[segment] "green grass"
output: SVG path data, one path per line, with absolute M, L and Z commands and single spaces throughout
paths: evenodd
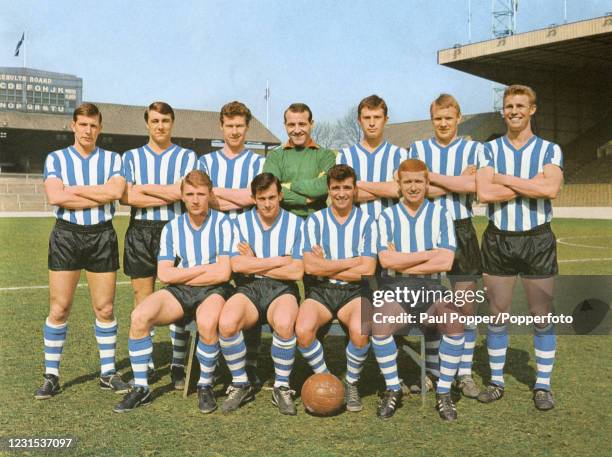
M 442 424 L 433 408 L 433 395 L 429 395 L 423 409 L 419 397 L 409 397 L 393 419 L 384 422 L 375 418 L 376 392 L 383 384 L 372 356 L 367 360 L 361 384 L 365 408 L 360 414 L 346 413 L 330 418 L 315 418 L 304 413 L 300 404 L 298 417 L 280 416 L 270 402 L 269 392 L 260 392 L 256 401 L 229 416 L 216 413 L 204 417 L 197 409 L 195 392 L 186 399 L 170 389 L 168 366 L 171 351 L 167 329 L 158 329 L 155 339 L 155 358 L 163 379 L 153 386 L 155 400 L 151 406 L 120 416 L 111 410 L 121 397 L 99 390 L 97 383 L 99 364 L 93 329 L 93 315 L 87 296 L 87 287 L 77 289 L 62 365 L 63 394 L 47 401 L 34 401 L 33 392 L 42 380 L 42 324 L 48 312 L 48 289 L 0 290 L 0 436 L 74 436 L 77 440 L 77 455 L 317 455 L 549 455 L 609 455 L 610 406 L 609 386 L 611 353 L 609 336 L 559 336 L 553 384 L 558 408 L 546 413 L 537 412 L 532 405 L 530 389 L 535 377 L 535 365 L 530 335 L 512 335 L 507 364 L 506 397 L 494 405 L 483 405 L 467 400 L 458 401 L 459 421 L 454 424 Z M 51 218 L 29 219 L 0 219 L 0 288 L 47 284 L 46 255 Z M 583 247 L 559 244 L 561 274 L 612 274 L 612 261 L 564 262 L 573 259 L 612 258 L 611 221 L 556 220 L 552 226 L 558 238 L 567 240 Z M 120 327 L 117 362 L 122 373 L 130 370 L 126 344 L 132 298 L 129 285 L 117 286 L 116 311 Z M 325 342 L 327 360 L 335 374 L 344 372 L 343 338 L 328 337 Z M 474 371 L 477 384 L 487 380 L 489 370 L 482 336 L 477 343 Z M 404 354 L 400 358 L 400 375 L 409 381 L 417 380 L 416 366 Z M 310 372 L 298 354 L 292 382 L 297 391 Z M 270 376 L 273 370 L 268 354 L 270 339 L 265 337 L 260 359 L 261 373 Z M 115 225 L 122 240 L 128 219 L 119 217 Z M 477 231 L 482 232 L 486 221 L 477 219 Z M 118 281 L 128 281 L 120 272 Z

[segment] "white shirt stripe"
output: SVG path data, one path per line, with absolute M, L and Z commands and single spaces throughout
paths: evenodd
M 231 256 L 239 255 L 238 244 L 243 241 L 248 243 L 256 257 L 266 258 L 291 255 L 293 259 L 302 259 L 303 245 L 303 237 L 302 233 L 303 219 L 281 208 L 276 220 L 270 228 L 264 229 L 255 207 L 237 216 L 233 221 L 233 243 L 231 251 Z
M 557 145 L 534 135 L 523 147 L 517 150 L 510 143 L 506 136 L 491 141 L 485 144 L 478 161 L 479 168 L 492 167 L 495 173 L 509 175 L 525 179 L 530 179 L 543 172 L 544 165 L 552 164 L 563 168 L 563 160 L 561 148 Z M 487 215 L 498 229 L 508 231 L 527 231 L 552 220 L 552 202 L 548 199 L 540 198 L 518 197 L 509 201 L 488 204 Z
M 46 158 L 44 168 L 44 179 L 57 178 L 61 180 L 65 186 L 86 185 L 103 185 L 114 176 L 124 176 L 121 164 L 121 158 L 117 153 L 105 150 L 97 147 L 90 155 L 85 158 L 72 146 L 52 152 Z M 115 210 L 115 201 L 97 207 L 77 210 L 66 209 L 61 207 L 55 207 L 54 212 L 56 218 L 80 225 L 92 225 L 112 220 Z
M 425 200 L 415 215 L 411 217 L 405 205 L 401 202 L 384 210 L 378 220 L 378 244 L 377 249 L 379 253 L 388 249 L 388 244 L 393 243 L 397 252 L 413 253 L 440 248 L 456 251 L 456 242 L 453 222 L 447 210 L 440 205 Z M 386 272 L 390 276 L 395 276 L 396 272 L 387 268 Z M 440 273 L 422 276 L 434 278 L 440 277 Z
M 354 207 L 348 218 L 343 224 L 339 224 L 332 211 L 331 206 L 310 215 L 306 221 L 304 232 L 304 252 L 311 252 L 313 247 L 317 245 L 322 248 L 326 259 L 335 260 L 364 256 L 376 257 L 377 226 L 374 220 L 366 215 L 359 207 Z M 319 278 L 324 280 L 339 284 L 345 284 L 347 282 L 330 278 Z
M 139 185 L 144 184 L 154 184 L 169 185 L 177 183 L 188 173 L 196 168 L 197 155 L 191 150 L 172 144 L 164 151 L 158 154 L 153 151 L 148 145 L 127 151 L 123 156 L 123 168 L 127 183 Z M 167 221 L 172 219 L 183 212 L 182 201 L 177 201 L 170 204 L 157 207 L 143 208 L 132 207 L 131 216 L 137 220 L 146 220 Z
M 358 144 L 340 150 L 336 160 L 336 164 L 345 164 L 350 166 L 355 170 L 358 181 L 379 182 L 385 182 L 394 180 L 394 173 L 402 161 L 408 158 L 408 152 L 404 149 L 385 141 L 374 151 L 370 152 Z M 368 202 L 360 203 L 361 210 L 376 221 L 382 210 L 394 204 L 398 200 L 385 198 Z
M 429 171 L 446 176 L 460 176 L 467 167 L 471 165 L 477 166 L 478 155 L 482 153 L 483 145 L 477 142 L 465 140 L 464 138 L 458 138 L 445 147 L 441 146 L 432 138 L 427 140 L 417 141 L 411 145 L 409 153 L 410 158 L 416 158 L 426 163 Z M 469 218 L 473 216 L 472 205 L 474 197 L 473 193 L 462 194 L 450 192 L 445 195 L 434 198 L 434 202 L 442 205 L 448 210 L 454 220 Z
M 167 260 L 178 262 L 178 267 L 183 268 L 216 263 L 218 256 L 229 256 L 232 243 L 232 235 L 231 222 L 227 216 L 215 210 L 209 209 L 208 214 L 202 226 L 197 229 L 193 228 L 187 212 L 182 214 L 165 225 L 161 233 L 158 261 Z
M 265 157 L 255 153 L 250 150 L 246 149 L 237 156 L 232 159 L 228 158 L 222 150 L 215 151 L 201 156 L 198 161 L 197 168 L 207 173 L 211 179 L 214 187 L 233 189 L 248 189 L 253 178 L 262 172 L 265 161 Z M 226 213 L 233 219 L 245 210 L 231 210 Z

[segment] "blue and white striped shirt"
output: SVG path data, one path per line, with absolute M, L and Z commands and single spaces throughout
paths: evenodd
M 61 180 L 65 186 L 88 185 L 103 185 L 111 178 L 115 176 L 123 176 L 120 155 L 97 147 L 88 157 L 84 158 L 74 147 L 70 146 L 64 149 L 52 152 L 46 158 L 44 168 L 44 179 L 57 178 Z M 54 211 L 56 218 L 80 225 L 92 225 L 112 220 L 115 210 L 115 201 L 94 208 L 78 209 L 67 209 L 57 206 Z
M 400 202 L 384 210 L 378 220 L 378 244 L 377 249 L 379 253 L 388 249 L 388 244 L 393 243 L 397 252 L 411 253 L 443 248 L 456 251 L 456 241 L 453 220 L 445 208 L 426 199 L 414 216 L 410 215 L 404 203 Z M 425 277 L 438 278 L 440 274 L 421 275 Z M 393 276 L 397 273 L 393 270 L 387 269 L 387 274 Z
M 238 215 L 233 221 L 234 232 L 233 245 L 231 252 L 232 256 L 239 255 L 238 244 L 242 242 L 248 243 L 257 258 L 266 258 L 291 255 L 293 259 L 303 259 L 303 236 L 302 231 L 303 219 L 281 208 L 273 225 L 268 230 L 264 229 L 255 207 Z
M 497 174 L 504 174 L 526 179 L 530 179 L 543 171 L 544 165 L 553 164 L 563 168 L 563 161 L 561 148 L 557 145 L 534 135 L 528 141 L 523 147 L 517 150 L 511 144 L 506 136 L 491 141 L 486 144 L 478 160 L 480 168 L 492 167 Z M 498 229 L 508 231 L 527 231 L 552 220 L 552 205 L 549 199 L 540 198 L 518 197 L 512 200 L 505 202 L 490 203 L 487 208 L 487 216 Z
M 221 149 L 201 156 L 198 161 L 197 168 L 207 173 L 211 179 L 214 187 L 233 189 L 248 189 L 254 177 L 262 172 L 265 161 L 265 157 L 246 149 L 233 159 L 228 158 Z M 238 214 L 245 210 L 231 210 L 226 213 L 233 219 Z
M 178 182 L 191 171 L 196 168 L 197 155 L 191 150 L 172 144 L 164 152 L 157 154 L 148 145 L 127 151 L 123 156 L 123 166 L 127 183 L 139 185 L 146 184 L 172 185 Z M 138 220 L 144 220 L 167 221 L 182 213 L 182 203 L 180 200 L 170 204 L 157 207 L 143 208 L 132 207 L 131 218 Z
M 409 153 L 410 158 L 418 159 L 426 163 L 429 171 L 446 176 L 461 176 L 462 172 L 471 165 L 477 166 L 479 151 L 483 148 L 480 143 L 462 138 L 458 138 L 445 147 L 438 144 L 435 138 L 419 141 L 411 145 Z M 434 198 L 433 201 L 445 207 L 454 220 L 465 219 L 473 216 L 472 205 L 474 193 L 458 193 L 450 192 L 445 195 Z
M 376 222 L 368 216 L 358 207 L 353 208 L 348 218 L 343 224 L 339 223 L 332 212 L 333 208 L 329 207 L 316 212 L 309 216 L 305 223 L 304 236 L 304 252 L 311 252 L 314 245 L 318 245 L 323 249 L 325 258 L 329 260 L 337 260 L 363 256 L 377 257 L 377 229 Z M 345 281 L 325 277 L 320 279 L 328 280 L 333 283 L 346 284 Z
M 157 261 L 169 260 L 178 262 L 178 267 L 183 268 L 216 263 L 219 256 L 229 256 L 232 243 L 232 231 L 231 222 L 227 216 L 220 212 L 209 209 L 206 219 L 199 229 L 192 228 L 188 213 L 184 213 L 166 224 L 163 229 L 160 239 L 160 247 Z
M 408 152 L 404 149 L 385 141 L 374 151 L 369 152 L 359 143 L 352 146 L 340 150 L 336 158 L 336 163 L 349 165 L 355 170 L 358 181 L 379 182 L 385 182 L 394 180 L 394 172 L 398 169 L 401 162 L 408 158 Z M 367 215 L 376 220 L 383 209 L 392 205 L 398 200 L 394 199 L 383 198 L 367 202 L 360 203 L 360 207 Z

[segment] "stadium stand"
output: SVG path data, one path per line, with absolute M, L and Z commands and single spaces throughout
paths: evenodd
M 46 211 L 51 212 L 52 208 L 47 202 L 46 196 L 44 190 L 43 176 L 40 174 L 26 174 L 0 173 L 0 212 L 14 212 L 12 211 L 35 212 Z M 129 208 L 122 205 L 117 209 L 120 212 L 129 212 Z
M 4 171 L 33 173 L 42 172 L 44 160 L 48 152 L 65 147 L 73 141 L 73 136 L 70 130 L 71 116 L 0 110 L 0 165 Z M 144 107 L 95 102 L 103 114 L 103 129 L 97 145 L 105 149 L 122 152 L 141 146 L 148 140 L 143 117 Z M 217 149 L 215 142 L 222 139 L 219 127 L 219 113 L 212 111 L 201 111 L 182 109 L 175 109 L 176 121 L 173 133 L 173 141 L 180 146 L 194 150 L 199 155 Z M 258 152 L 264 152 L 281 143 L 279 139 L 274 135 L 257 119 L 253 118 L 247 138 L 249 146 Z
M 14 174 L 2 174 L 0 177 L 0 211 L 44 211 L 49 210 L 44 192 L 43 180 L 42 175 Z
M 487 112 L 486 113 L 468 114 L 464 114 L 458 130 L 458 135 L 468 137 L 473 140 L 485 142 L 503 135 L 505 131 L 505 126 L 502 118 L 498 112 Z M 430 119 L 418 121 L 388 124 L 385 130 L 386 138 L 392 143 L 407 148 L 415 141 L 433 137 L 433 131 Z

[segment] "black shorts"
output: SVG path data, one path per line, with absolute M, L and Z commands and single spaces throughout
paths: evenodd
M 470 218 L 469 218 L 454 221 L 454 225 L 456 237 L 457 247 L 451 271 L 448 274 L 452 281 L 474 281 L 482 275 L 482 263 L 480 250 L 475 229 Z
M 398 303 L 401 305 L 405 312 L 415 314 L 426 312 L 434 303 L 441 300 L 443 295 L 448 289 L 441 284 L 441 279 L 431 278 L 425 278 L 402 276 L 390 277 L 392 276 L 384 276 L 379 278 L 378 289 L 382 291 L 395 291 L 400 290 L 402 294 Z M 416 301 L 410 291 L 413 291 L 418 294 Z
M 161 232 L 168 221 L 151 221 L 130 219 L 130 223 L 125 235 L 123 265 L 123 269 L 126 275 L 132 278 L 156 277 L 157 273 L 157 255 L 158 255 Z
M 70 271 L 84 269 L 91 272 L 99 273 L 116 271 L 119 267 L 118 243 L 116 233 L 111 221 L 93 225 L 80 225 L 57 219 L 50 235 L 48 255 L 48 269 L 54 271 Z
M 243 293 L 255 305 L 259 313 L 259 322 L 263 323 L 267 321 L 267 310 L 271 303 L 277 298 L 282 295 L 287 294 L 294 295 L 298 304 L 300 300 L 297 284 L 293 281 L 283 281 L 270 278 L 255 278 L 253 279 L 241 279 L 237 280 L 236 293 Z
M 166 290 L 174 296 L 182 307 L 184 314 L 183 318 L 176 323 L 180 325 L 185 325 L 195 319 L 195 314 L 198 307 L 205 299 L 214 294 L 218 294 L 226 300 L 234 294 L 235 290 L 229 283 L 216 284 L 218 285 L 206 286 L 170 285 L 166 286 L 163 290 Z
M 558 270 L 556 246 L 556 239 L 548 222 L 528 231 L 513 232 L 500 230 L 490 221 L 483 235 L 482 242 L 483 271 L 488 274 L 498 276 L 514 276 L 519 274 L 527 276 L 548 277 L 558 274 Z
M 362 287 L 361 283 L 336 284 L 325 281 L 326 282 L 314 283 L 305 286 L 305 295 L 306 299 L 311 299 L 320 303 L 328 309 L 335 319 L 339 310 L 344 306 L 356 298 L 362 297 Z

